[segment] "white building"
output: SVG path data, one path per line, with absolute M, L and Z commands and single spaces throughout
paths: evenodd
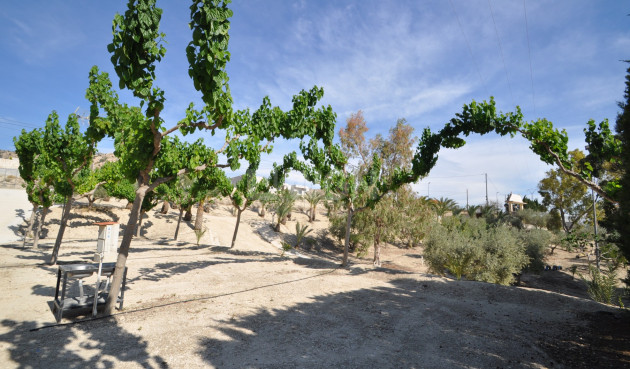
M 509 214 L 510 213 L 515 212 L 523 209 L 525 204 L 527 204 L 523 202 L 523 199 L 520 195 L 516 194 L 510 193 L 507 198 L 505 204 L 506 208 Z

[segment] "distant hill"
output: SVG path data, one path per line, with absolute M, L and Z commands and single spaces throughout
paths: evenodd
M 20 176 L 18 171 L 19 161 L 15 152 L 8 150 L 0 150 L 0 187 L 5 188 L 18 188 L 23 187 L 24 182 Z M 104 154 L 98 153 L 94 156 L 93 163 L 93 168 L 99 168 L 107 162 L 111 162 L 117 160 L 113 153 Z
M 0 150 L 0 159 L 17 159 L 17 156 L 14 151 L 4 150 Z

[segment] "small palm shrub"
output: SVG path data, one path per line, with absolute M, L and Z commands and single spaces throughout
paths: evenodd
M 195 229 L 194 231 L 196 238 L 197 242 L 197 246 L 199 246 L 201 238 L 202 238 L 205 233 L 206 233 L 207 229 L 205 226 L 203 229 Z
M 279 233 L 281 224 L 286 224 L 287 219 L 290 215 L 294 205 L 297 199 L 297 195 L 289 190 L 281 190 L 276 196 L 275 203 L 275 207 L 274 211 L 277 218 L 274 226 L 274 230 Z
M 296 222 L 296 235 L 297 239 L 295 247 L 296 249 L 299 248 L 302 242 L 306 236 L 307 235 L 311 232 L 312 232 L 312 229 L 308 229 L 308 228 L 307 224 L 302 226 L 299 222 Z
M 595 301 L 611 305 L 616 297 L 620 302 L 620 296 L 617 296 L 616 292 L 617 282 L 617 275 L 616 273 L 619 265 L 612 263 L 607 268 L 602 271 L 591 265 L 589 265 L 589 279 L 581 275 L 582 280 L 586 283 L 589 296 Z

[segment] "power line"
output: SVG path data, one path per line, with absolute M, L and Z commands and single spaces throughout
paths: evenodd
M 514 105 L 514 97 L 512 91 L 511 84 L 509 78 L 507 67 L 505 61 L 501 40 L 499 36 L 498 30 L 495 19 L 493 10 L 491 5 L 491 1 L 489 0 L 488 0 L 488 4 L 490 9 L 491 16 L 493 21 L 495 32 L 503 64 L 509 91 L 512 99 L 512 105 Z
M 452 10 L 455 15 L 461 32 L 463 36 L 465 41 L 472 60 L 485 92 L 487 97 L 489 95 L 485 81 L 482 76 L 478 65 L 476 59 L 475 59 L 468 39 L 463 29 L 462 24 L 453 4 L 451 0 L 449 0 L 450 5 Z
M 432 177 L 434 176 L 429 177 L 425 177 L 422 179 L 445 179 L 454 178 L 469 177 L 482 176 L 486 173 L 480 173 L 482 174 L 478 174 L 460 175 L 455 176 L 437 177 Z
M 533 77 L 533 73 L 531 53 L 530 40 L 528 28 L 527 12 L 526 7 L 526 0 L 523 0 L 525 23 L 525 24 L 527 39 L 528 52 L 530 71 L 530 76 L 532 92 L 532 99 L 533 105 L 534 115 L 536 115 L 536 107 L 535 94 Z
M 40 126 L 32 123 L 29 123 L 16 120 L 4 117 L 0 117 L 0 124 L 1 124 L 20 127 L 25 128 L 30 128 L 34 129 L 36 128 L 40 128 Z

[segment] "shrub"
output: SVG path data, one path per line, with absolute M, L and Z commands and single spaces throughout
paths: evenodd
M 426 242 L 425 257 L 432 271 L 439 274 L 451 273 L 457 278 L 465 277 L 469 279 L 507 285 L 514 281 L 514 274 L 519 272 L 530 262 L 525 249 L 514 230 L 502 225 L 490 226 L 482 219 L 451 217 L 443 220 L 442 224 L 437 224 L 431 231 Z
M 532 229 L 518 232 L 519 238 L 525 247 L 525 251 L 529 259 L 529 265 L 526 267 L 528 271 L 539 272 L 543 270 L 545 265 L 545 254 L 548 247 L 550 246 L 554 236 L 551 232 L 540 229 Z
M 309 229 L 307 225 L 302 225 L 301 226 L 299 222 L 296 222 L 296 239 L 297 237 L 295 248 L 300 248 L 302 242 L 306 236 L 307 235 L 311 232 L 312 232 L 312 229 Z
M 595 301 L 611 305 L 613 304 L 613 297 L 621 297 L 616 295 L 617 274 L 616 276 L 617 264 L 610 264 L 603 272 L 589 264 L 589 277 L 588 279 L 581 275 L 582 280 L 586 283 L 588 290 L 587 290 L 590 297 Z

